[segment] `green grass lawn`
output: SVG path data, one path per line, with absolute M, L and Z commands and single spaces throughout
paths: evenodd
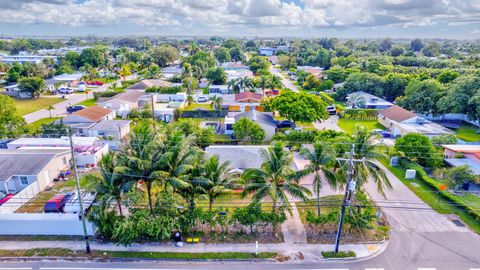
M 354 120 L 341 118 L 338 122 L 338 126 L 348 134 L 352 134 L 354 129 L 356 125 L 365 126 L 368 130 L 381 129 L 385 129 L 384 127 L 377 122 L 377 120 Z
M 42 125 L 51 123 L 61 118 L 62 117 L 54 117 L 50 118 L 43 118 L 31 123 L 27 125 L 28 130 L 30 134 L 36 134 L 40 133 L 41 130 L 40 129 Z
M 41 97 L 37 99 L 15 99 L 15 102 L 17 110 L 20 115 L 25 115 L 42 109 L 46 109 L 47 106 L 56 104 L 64 100 L 60 98 L 49 98 Z
M 480 134 L 476 132 L 480 129 L 474 126 L 470 125 L 462 125 L 457 131 L 456 137 L 461 140 L 469 142 L 473 142 L 480 141 Z
M 335 210 L 339 210 L 341 203 L 342 205 L 343 195 L 332 195 L 330 196 L 324 196 L 320 198 L 320 210 L 321 214 L 325 214 Z M 302 222 L 306 224 L 306 216 L 308 211 L 315 213 L 317 213 L 317 200 L 316 198 L 306 202 L 295 202 L 300 215 Z
M 76 104 L 77 105 L 83 105 L 88 107 L 96 105 L 96 102 L 94 98 L 90 98 L 92 99 L 87 99 L 81 102 Z
M 405 169 L 400 167 L 391 167 L 388 159 L 379 159 L 380 162 L 396 176 L 413 192 L 421 199 L 436 211 L 442 214 L 455 214 L 475 232 L 480 233 L 480 223 L 474 219 L 464 211 L 442 197 L 423 182 L 419 180 L 408 180 L 404 178 L 405 174 Z M 480 197 L 470 194 L 458 195 L 458 198 L 471 205 L 480 205 Z M 416 186 L 412 184 L 416 182 Z
M 210 105 L 210 103 L 191 103 L 193 104 L 188 104 L 190 105 L 186 107 L 185 110 L 203 110 L 213 110 L 213 109 Z

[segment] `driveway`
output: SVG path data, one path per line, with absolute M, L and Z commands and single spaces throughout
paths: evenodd
M 269 69 L 271 73 L 281 78 L 282 84 L 286 87 L 293 91 L 294 92 L 299 92 L 298 88 L 287 78 L 284 77 L 277 69 L 272 66 L 271 65 Z
M 66 115 L 66 108 L 69 106 L 74 105 L 85 100 L 89 98 L 93 98 L 93 92 L 101 92 L 106 91 L 111 84 L 105 84 L 92 90 L 87 96 L 87 94 L 73 93 L 75 94 L 63 95 L 67 98 L 65 100 L 52 106 L 55 108 L 51 112 L 52 117 L 58 117 Z M 50 113 L 47 109 L 43 109 L 23 116 L 27 124 L 34 122 L 41 119 L 50 117 Z M 45 96 L 46 98 L 51 97 L 49 96 Z M 51 96 L 54 97 L 59 97 L 57 96 Z
M 313 123 L 314 127 L 318 130 L 333 130 L 343 132 L 343 131 L 338 125 L 339 116 L 337 115 L 332 115 L 327 119 L 322 122 L 317 122 Z

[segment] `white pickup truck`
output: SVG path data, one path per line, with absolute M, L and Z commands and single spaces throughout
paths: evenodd
M 63 209 L 64 213 L 80 213 L 80 205 L 79 201 L 78 194 L 76 191 L 75 194 L 69 198 L 65 205 Z M 91 206 L 94 202 L 96 198 L 96 193 L 94 192 L 81 192 L 84 210 L 86 213 Z

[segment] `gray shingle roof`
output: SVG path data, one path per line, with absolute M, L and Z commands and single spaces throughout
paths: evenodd
M 208 146 L 205 150 L 207 154 L 211 155 L 215 155 L 219 157 L 219 161 L 222 163 L 226 161 L 230 161 L 230 168 L 235 169 L 260 168 L 263 160 L 260 154 L 260 149 L 267 149 L 269 146 L 254 146 L 250 145 L 246 146 L 237 146 L 215 145 L 211 145 L 213 146 Z
M 26 150 L 17 149 L 15 150 L 0 150 L 0 180 L 5 180 L 15 175 L 36 175 L 54 158 L 59 154 L 69 152 L 63 149 L 58 149 Z

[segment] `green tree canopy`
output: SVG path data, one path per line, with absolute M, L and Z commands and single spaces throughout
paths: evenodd
M 480 77 L 473 75 L 465 75 L 459 77 L 452 82 L 449 87 L 447 91 L 446 95 L 440 98 L 437 105 L 440 112 L 445 113 L 458 113 L 467 114 L 470 118 L 475 119 L 479 119 L 480 107 Z
M 395 142 L 395 149 L 403 154 L 407 158 L 414 162 L 417 162 L 419 165 L 427 167 L 436 167 L 441 165 L 442 161 L 441 157 L 437 151 L 431 140 L 426 136 L 416 133 L 410 133 L 399 138 Z
M 219 67 L 215 68 L 213 68 L 208 71 L 206 75 L 207 79 L 209 79 L 213 85 L 222 85 L 226 83 L 227 81 L 227 76 L 223 68 Z
M 279 112 L 280 115 L 292 121 L 297 122 L 311 123 L 323 119 L 327 119 L 326 105 L 322 99 L 314 95 L 310 95 L 306 93 L 301 92 L 299 93 L 295 93 L 291 91 L 283 91 L 282 94 L 274 98 L 271 102 L 274 110 Z
M 348 94 L 358 91 L 363 91 L 374 95 L 380 97 L 384 97 L 384 84 L 385 82 L 383 78 L 375 74 L 366 72 L 360 73 L 353 73 L 349 75 L 343 86 L 337 92 L 337 98 L 343 100 L 345 99 Z
M 250 142 L 254 144 L 256 143 L 258 144 L 265 139 L 265 132 L 258 123 L 254 122 L 248 118 L 244 117 L 236 122 L 233 126 L 234 136 L 242 142 L 246 143 Z
M 39 98 L 40 95 L 43 91 L 45 87 L 45 82 L 42 78 L 36 77 L 25 77 L 19 79 L 18 82 L 19 87 L 22 92 L 28 93 L 34 98 Z
M 14 100 L 10 97 L 5 95 L 0 95 L 0 138 L 12 138 L 18 135 L 23 131 L 25 126 L 25 122 L 23 118 L 17 111 Z
M 415 111 L 417 113 L 439 115 L 439 110 L 437 106 L 437 103 L 443 95 L 444 95 L 445 91 L 443 87 L 438 81 L 432 80 L 425 80 L 421 81 L 417 79 L 410 82 L 407 86 L 404 95 L 397 99 L 397 104 L 402 107 L 406 108 L 406 109 Z
M 148 55 L 152 58 L 153 62 L 159 66 L 160 67 L 164 67 L 171 63 L 180 58 L 180 55 L 177 49 L 170 45 L 165 44 L 163 45 L 151 48 L 148 52 Z

